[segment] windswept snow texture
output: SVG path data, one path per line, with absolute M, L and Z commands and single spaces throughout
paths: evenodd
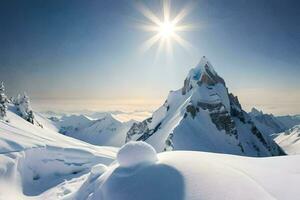
M 298 187 L 300 180 L 299 166 L 300 156 L 273 157 L 271 158 L 255 158 L 200 152 L 178 151 L 158 153 L 158 161 L 153 163 L 148 163 L 142 162 L 133 166 L 121 166 L 116 163 L 112 165 L 102 174 L 95 179 L 90 178 L 84 182 L 77 192 L 70 196 L 71 199 L 108 200 L 131 200 L 135 199 L 152 200 L 164 200 L 168 199 L 177 200 L 217 200 L 222 199 L 239 200 L 276 199 L 280 200 L 293 199 L 297 199 L 300 194 Z
M 170 92 L 167 99 L 164 104 L 153 113 L 152 117 L 147 119 L 140 123 L 135 123 L 128 132 L 126 140 L 127 142 L 131 140 L 145 141 L 153 146 L 159 152 L 173 150 L 192 150 L 242 155 L 253 156 L 264 156 L 283 155 L 285 154 L 281 149 L 269 136 L 269 132 L 265 133 L 263 129 L 259 129 L 248 114 L 244 112 L 237 98 L 233 94 L 229 94 L 224 81 L 216 72 L 208 60 L 204 56 L 195 68 L 191 69 L 184 81 L 184 85 L 180 90 Z
M 9 109 L 7 113 L 8 122 L 0 120 L 0 199 L 26 199 L 30 197 L 35 197 L 38 199 L 58 199 L 62 195 L 66 195 L 69 193 L 74 192 L 72 187 L 65 189 L 60 188 L 61 192 L 57 191 L 49 197 L 47 191 L 58 185 L 70 184 L 78 179 L 83 179 L 83 175 L 90 172 L 91 168 L 95 165 L 99 164 L 103 164 L 107 165 L 114 161 L 117 149 L 112 147 L 99 147 L 62 135 L 47 128 L 43 128 L 32 124 L 22 118 L 15 113 L 15 109 L 13 105 L 9 105 Z
M 97 119 L 93 119 L 88 117 L 84 115 L 76 115 L 64 116 L 59 119 L 57 118 L 50 118 L 58 131 L 63 134 L 95 145 L 100 145 L 120 147 L 125 143 L 126 133 L 130 128 L 134 121 L 126 122 L 121 122 L 115 119 L 111 114 L 107 113 L 106 114 L 102 113 L 101 118 Z
M 279 134 L 275 139 L 276 142 L 289 154 L 300 154 L 300 125 L 297 125 L 292 128 L 284 132 Z

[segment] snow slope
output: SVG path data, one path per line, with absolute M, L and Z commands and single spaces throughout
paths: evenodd
M 237 97 L 232 94 L 229 94 L 224 81 L 216 72 L 208 60 L 204 56 L 195 68 L 191 69 L 184 82 L 184 86 L 180 90 L 170 92 L 167 99 L 164 104 L 153 113 L 152 117 L 147 119 L 140 123 L 135 123 L 128 132 L 126 140 L 142 140 L 152 145 L 158 152 L 169 150 L 192 150 L 214 152 L 253 156 L 267 156 L 284 154 L 278 145 L 270 138 L 268 133 L 263 133 L 257 128 L 249 115 L 243 111 Z
M 297 125 L 292 128 L 282 133 L 278 134 L 278 135 L 275 139 L 276 142 L 289 154 L 300 154 L 300 125 Z
M 184 151 L 174 151 L 161 153 L 157 155 L 150 153 L 148 145 L 142 144 L 129 143 L 122 148 L 122 160 L 117 160 L 122 163 L 113 163 L 106 171 L 101 173 L 96 178 L 93 174 L 80 186 L 78 191 L 70 195 L 67 199 L 85 199 L 94 200 L 98 199 L 111 200 L 130 200 L 134 199 L 153 200 L 164 200 L 168 199 L 177 200 L 215 200 L 223 199 L 234 200 L 241 199 L 246 200 L 267 199 L 297 199 L 300 194 L 298 187 L 300 180 L 300 156 L 289 156 L 266 158 L 254 158 L 220 154 Z M 137 163 L 129 158 L 138 156 L 144 152 L 148 152 L 147 159 L 144 159 Z M 128 159 L 124 166 L 124 157 Z
M 109 113 L 101 113 L 101 118 L 97 119 L 93 119 L 84 115 L 69 115 L 71 116 L 63 115 L 60 119 L 56 118 L 50 118 L 55 126 L 58 132 L 71 137 L 90 143 L 96 145 L 102 145 L 120 147 L 125 143 L 126 134 L 127 132 L 135 121 L 121 122 L 117 120 Z
M 43 193 L 56 185 L 67 181 L 71 181 L 90 171 L 91 167 L 99 163 L 104 164 L 110 164 L 115 158 L 117 149 L 112 147 L 99 147 L 62 135 L 47 128 L 42 128 L 28 122 L 16 114 L 14 106 L 10 105 L 7 114 L 7 118 L 9 122 L 0 121 L 0 199 L 26 199 L 33 196 L 41 199 L 45 199 Z M 58 199 L 56 196 L 50 199 Z

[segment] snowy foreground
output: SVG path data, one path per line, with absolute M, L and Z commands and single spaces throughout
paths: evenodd
M 35 118 L 40 124 L 33 124 L 18 116 L 14 107 L 10 106 L 7 112 L 7 121 L 0 120 L 0 200 L 38 199 L 101 200 L 171 200 L 244 199 L 298 199 L 300 192 L 298 188 L 300 181 L 300 155 L 262 158 L 257 158 L 191 151 L 176 151 L 157 153 L 152 146 L 143 142 L 129 142 L 120 149 L 111 147 L 99 147 L 65 136 L 54 131 L 51 123 L 37 114 Z
M 156 154 L 155 150 L 149 145 L 143 142 L 131 142 L 121 148 L 117 156 L 117 162 L 112 162 L 95 155 L 74 149 L 43 148 L 42 150 L 32 149 L 20 152 L 1 154 L 1 184 L 0 189 L 1 199 L 100 199 L 110 200 L 121 199 L 127 200 L 138 199 L 151 200 L 160 199 L 164 200 L 168 199 L 177 200 L 186 199 L 190 200 L 211 199 L 296 199 L 300 194 L 298 187 L 300 180 L 300 156 L 290 156 L 266 158 L 255 158 L 209 153 L 185 151 L 176 151 Z M 107 151 L 99 149 L 99 154 L 106 155 Z
M 300 157 L 296 156 L 269 158 L 254 158 L 207 153 L 186 151 L 178 151 L 156 154 L 154 149 L 148 144 L 141 142 L 133 142 L 122 147 L 117 156 L 118 163 L 113 164 L 97 179 L 92 183 L 91 175 L 78 192 L 74 194 L 73 198 L 79 197 L 84 199 L 88 196 L 92 199 L 150 199 L 170 199 L 174 200 L 187 199 L 191 200 L 208 199 L 296 199 L 300 194 L 297 186 L 300 181 L 300 177 L 299 173 L 300 167 L 296 167 L 300 161 Z
M 112 147 L 101 147 L 95 146 L 60 134 L 51 130 L 52 126 L 46 120 L 36 115 L 36 119 L 43 124 L 43 128 L 32 124 L 28 122 L 16 114 L 14 107 L 10 106 L 7 115 L 8 123 L 0 119 L 0 199 L 25 199 L 31 197 L 36 197 L 39 199 L 58 199 L 60 195 L 64 195 L 68 194 L 68 190 L 56 189 L 59 184 L 78 178 L 90 172 L 92 167 L 99 163 L 108 165 L 115 160 L 117 149 Z M 45 197 L 47 191 L 52 188 L 56 192 L 51 196 Z

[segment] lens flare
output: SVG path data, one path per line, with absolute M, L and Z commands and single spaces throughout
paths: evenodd
M 189 12 L 191 10 L 191 6 L 186 6 L 182 9 L 173 17 L 171 17 L 171 4 L 169 0 L 163 0 L 162 8 L 163 14 L 163 19 L 161 19 L 152 11 L 143 4 L 138 4 L 137 8 L 148 20 L 146 24 L 139 24 L 140 28 L 145 31 L 154 33 L 154 35 L 152 36 L 143 43 L 143 50 L 146 51 L 148 50 L 156 44 L 158 45 L 158 51 L 165 49 L 167 53 L 172 52 L 172 43 L 175 42 L 181 46 L 187 48 L 191 46 L 191 44 L 180 36 L 179 32 L 191 31 L 194 27 L 192 24 L 186 24 L 182 22 L 185 17 Z

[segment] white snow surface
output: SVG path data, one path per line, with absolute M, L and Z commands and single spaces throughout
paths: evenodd
M 82 179 L 81 176 L 89 172 L 94 165 L 101 164 L 107 165 L 114 161 L 116 155 L 117 149 L 112 147 L 98 147 L 60 134 L 48 128 L 42 128 L 28 122 L 16 114 L 14 106 L 10 105 L 7 114 L 7 118 L 9 122 L 4 121 L 0 121 L 0 199 L 59 199 L 61 194 L 58 190 L 49 198 L 47 192 L 58 185 L 62 185 L 67 183 L 74 182 L 77 178 Z M 71 192 L 72 188 L 62 191 L 64 195 Z
M 73 199 L 87 199 L 94 200 L 98 199 L 109 200 L 130 200 L 134 199 L 153 200 L 164 200 L 168 199 L 177 200 L 215 200 L 224 199 L 233 200 L 282 199 L 297 199 L 300 194 L 298 187 L 300 180 L 300 156 L 292 156 L 265 158 L 254 158 L 211 153 L 184 151 L 158 153 L 158 161 L 154 163 L 143 163 L 130 167 L 124 167 L 115 163 L 110 166 L 107 171 L 91 182 L 86 181 L 80 189 L 69 198 Z
M 118 159 L 115 161 L 117 149 L 112 147 L 98 147 L 60 134 L 54 131 L 36 126 L 26 121 L 10 110 L 8 112 L 9 122 L 0 121 L 0 199 L 35 200 L 54 199 L 79 200 L 131 200 L 135 199 L 152 200 L 164 200 L 168 199 L 177 200 L 246 199 L 297 199 L 300 194 L 298 187 L 300 183 L 300 155 L 266 158 L 254 158 L 221 154 L 186 151 L 175 151 L 156 154 L 154 150 L 150 145 L 143 142 L 134 142 L 126 144 L 118 153 Z
M 276 142 L 289 154 L 300 154 L 300 125 L 297 125 L 292 128 L 282 133 L 278 134 L 278 135 L 275 139 Z

